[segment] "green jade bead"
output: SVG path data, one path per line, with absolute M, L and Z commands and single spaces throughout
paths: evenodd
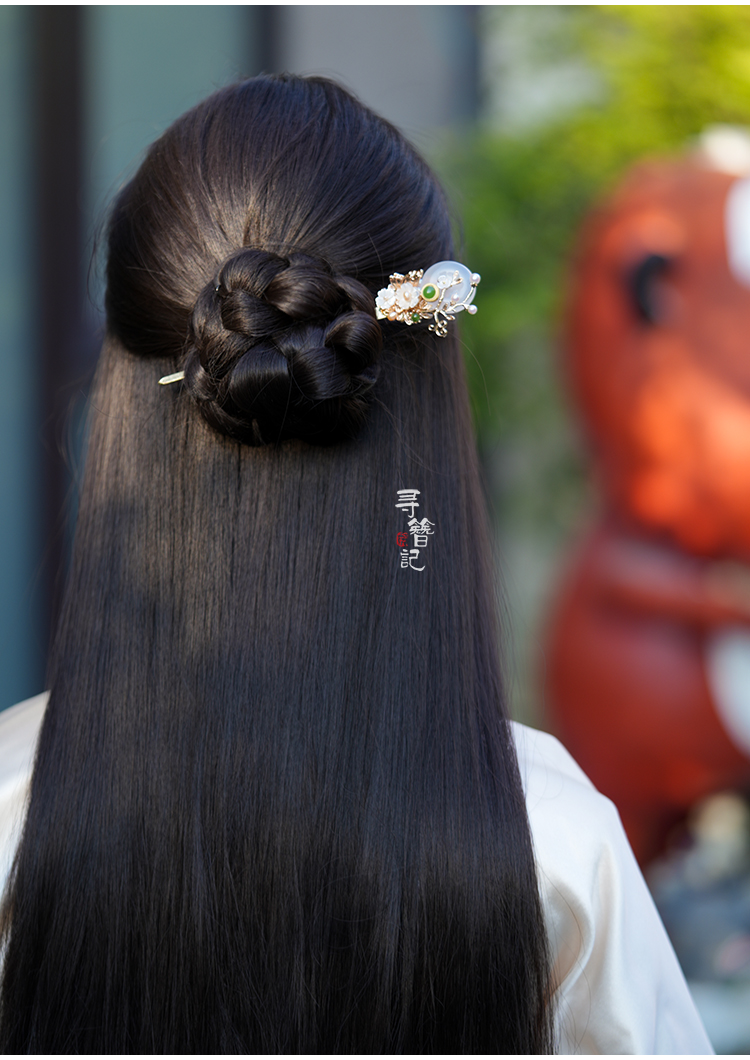
M 435 286 L 428 284 L 423 287 L 421 293 L 426 302 L 437 300 L 438 292 Z

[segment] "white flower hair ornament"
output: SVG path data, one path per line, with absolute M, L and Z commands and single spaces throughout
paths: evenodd
M 454 261 L 443 261 L 431 266 L 426 270 L 414 270 L 405 275 L 395 273 L 391 275 L 389 285 L 379 291 L 375 301 L 377 318 L 400 322 L 410 325 L 432 318 L 429 330 L 444 338 L 447 333 L 447 324 L 455 318 L 455 314 L 465 309 L 472 315 L 477 312 L 477 307 L 472 304 L 481 277 L 462 264 Z

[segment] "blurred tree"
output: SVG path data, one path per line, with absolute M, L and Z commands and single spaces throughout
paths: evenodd
M 485 8 L 487 37 L 514 38 L 499 71 L 498 99 L 507 101 L 499 129 L 483 129 L 448 144 L 438 164 L 463 221 L 461 258 L 482 274 L 477 317 L 462 322 L 473 405 L 481 449 L 498 455 L 494 463 L 503 519 L 558 534 L 569 530 L 584 497 L 581 461 L 556 380 L 554 335 L 564 282 L 565 266 L 576 229 L 590 205 L 639 157 L 678 150 L 711 123 L 750 124 L 750 6 L 655 6 Z M 514 54 L 523 51 L 527 94 L 544 87 L 548 106 L 536 106 L 525 127 L 506 105 L 519 71 L 511 69 Z M 583 87 L 571 103 L 570 83 Z M 557 94 L 569 108 L 560 113 Z

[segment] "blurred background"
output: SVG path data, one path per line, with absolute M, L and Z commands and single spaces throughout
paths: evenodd
M 0 7 L 0 519 L 0 710 L 40 691 L 70 541 L 87 390 L 102 338 L 102 263 L 96 252 L 109 200 L 137 166 L 145 148 L 183 111 L 222 84 L 262 71 L 332 75 L 403 130 L 440 173 L 454 207 L 458 258 L 482 275 L 477 316 L 461 322 L 471 396 L 507 607 L 507 656 L 514 716 L 559 733 L 620 808 L 719 1051 L 742 1051 L 750 1042 L 750 812 L 750 639 L 750 517 L 744 521 L 741 499 L 750 495 L 749 334 L 750 289 L 728 259 L 725 202 L 750 171 L 750 49 L 750 8 L 738 6 L 7 6 Z M 664 498 L 676 494 L 663 453 L 656 507 L 617 482 L 656 459 L 630 423 L 665 423 L 679 405 L 680 419 L 683 493 L 716 422 L 731 424 L 692 487 L 696 507 L 666 518 Z M 608 680 L 637 671 L 654 699 L 645 714 L 606 685 L 573 689 L 563 662 L 606 655 Z M 608 792 L 607 746 L 626 747 L 617 719 L 629 719 L 626 787 Z M 697 531 L 701 512 L 731 510 L 732 531 Z M 601 412 L 597 388 L 623 379 L 608 412 Z M 587 592 L 589 627 L 569 619 Z M 671 753 L 670 732 L 690 735 L 691 747 Z M 671 159 L 665 170 L 632 169 L 645 159 Z M 560 623 L 579 637 L 572 647 L 560 641 Z M 670 781 L 657 793 L 646 780 L 656 773 Z M 717 393 L 715 416 L 701 396 Z M 711 493 L 716 476 L 728 484 L 724 493 Z M 593 620 L 603 638 L 585 641 Z M 728 715 L 718 701 L 730 685 Z M 570 695 L 587 708 L 577 719 Z M 694 715 L 679 709 L 694 697 Z M 676 706 L 673 689 L 688 689 Z

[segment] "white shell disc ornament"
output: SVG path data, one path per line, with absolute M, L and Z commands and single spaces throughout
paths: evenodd
M 389 285 L 379 291 L 376 300 L 376 318 L 402 322 L 408 325 L 432 318 L 429 329 L 442 337 L 447 335 L 447 323 L 455 318 L 455 314 L 465 309 L 472 315 L 478 310 L 472 303 L 481 277 L 459 262 L 451 261 L 441 261 L 424 270 L 414 270 L 405 275 L 396 273 L 391 275 Z
M 474 274 L 463 264 L 453 261 L 443 261 L 431 266 L 423 274 L 421 282 L 423 293 L 425 287 L 434 286 L 440 293 L 439 301 L 430 303 L 435 308 L 448 312 L 459 312 L 468 307 L 475 297 L 477 284 L 480 278 L 478 274 Z M 477 283 L 472 283 L 475 276 Z

